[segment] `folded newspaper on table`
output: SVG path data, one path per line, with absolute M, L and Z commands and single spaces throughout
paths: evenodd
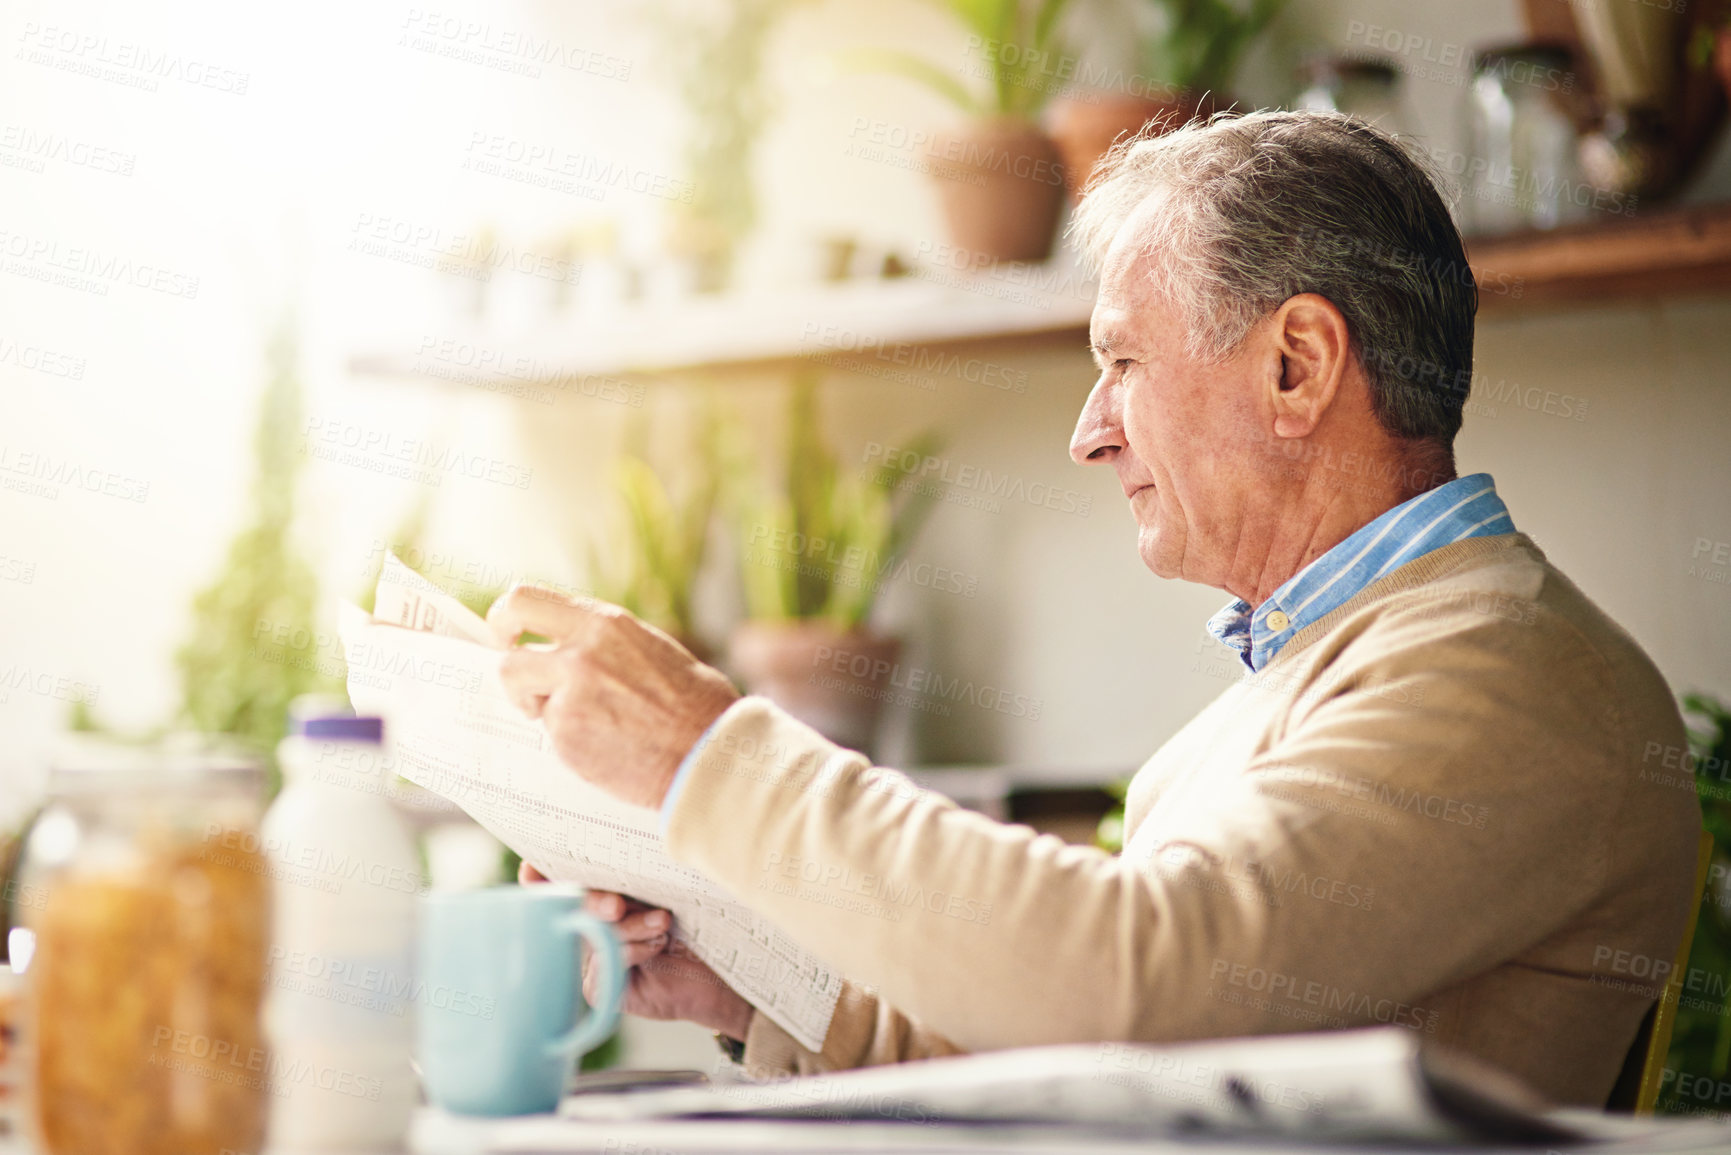
M 700 873 L 668 857 L 655 813 L 617 801 L 561 764 L 540 721 L 528 719 L 506 698 L 498 672 L 499 654 L 484 620 L 392 556 L 386 556 L 372 616 L 352 604 L 343 605 L 340 630 L 349 667 L 349 694 L 358 712 L 383 716 L 401 776 L 454 802 L 549 879 L 616 891 L 674 912 L 677 937 L 729 984 L 807 1048 L 820 1049 L 840 991 L 841 976 Z
M 1555 1143 L 1614 1136 L 1588 1122 L 1560 1121 L 1516 1083 L 1480 1064 L 1421 1045 L 1421 1037 L 1398 1026 L 1156 1046 L 1116 1043 L 1038 1047 L 864 1069 L 763 1084 L 742 1084 L 568 1098 L 560 1112 L 572 1124 L 725 1117 L 973 1124 L 1061 1125 L 1122 1133 L 1252 1135 L 1327 1142 L 1460 1143 L 1464 1142 Z M 494 1149 L 520 1149 L 504 1142 Z

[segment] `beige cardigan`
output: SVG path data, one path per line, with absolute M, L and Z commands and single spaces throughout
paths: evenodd
M 1557 572 L 1523 534 L 1462 540 L 1402 567 L 1298 634 L 1265 670 L 1234 685 L 1172 738 L 1135 776 L 1128 799 L 1126 851 L 1120 858 L 968 812 L 829 742 L 761 698 L 739 700 L 710 734 L 669 817 L 669 847 L 852 977 L 817 1055 L 758 1014 L 747 1038 L 747 1064 L 760 1073 L 833 1069 L 967 1050 L 1080 1041 L 1165 1041 L 1395 1022 L 1499 1064 L 1557 1102 L 1602 1105 L 1655 988 L 1652 964 L 1673 959 L 1689 907 L 1700 815 L 1691 780 L 1663 769 L 1686 739 L 1666 684 L 1638 645 Z

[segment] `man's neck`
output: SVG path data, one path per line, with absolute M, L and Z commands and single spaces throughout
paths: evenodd
M 1343 469 L 1344 455 L 1313 466 L 1260 525 L 1245 525 L 1237 553 L 1243 564 L 1226 589 L 1256 608 L 1300 571 L 1386 511 L 1456 478 L 1452 454 L 1412 451 L 1392 459 L 1360 454 L 1358 469 Z

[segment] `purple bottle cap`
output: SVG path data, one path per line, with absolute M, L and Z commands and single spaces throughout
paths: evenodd
M 382 743 L 383 723 L 381 718 L 374 716 L 322 715 L 295 719 L 294 732 L 309 739 L 356 742 Z

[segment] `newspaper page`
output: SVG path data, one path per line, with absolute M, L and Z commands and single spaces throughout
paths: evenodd
M 703 874 L 670 858 L 659 830 L 659 814 L 625 804 L 584 781 L 559 760 L 540 721 L 526 718 L 507 698 L 498 672 L 499 654 L 483 619 L 392 556 L 386 556 L 372 616 L 352 604 L 342 606 L 341 634 L 349 667 L 349 693 L 357 712 L 382 716 L 403 777 L 454 802 L 550 880 L 616 891 L 673 912 L 676 936 L 725 981 L 807 1048 L 820 1050 L 841 988 L 841 976 Z
M 1183 1137 L 1254 1135 L 1306 1141 L 1419 1144 L 1493 1142 L 1562 1144 L 1582 1135 L 1501 1073 L 1457 1056 L 1433 1065 L 1415 1033 L 1392 1026 L 1155 1046 L 1121 1043 L 1035 1047 L 846 1071 L 776 1082 L 574 1096 L 562 1103 L 560 1114 L 573 1122 L 614 1123 L 655 1119 L 738 1117 L 928 1123 L 1051 1125 Z

